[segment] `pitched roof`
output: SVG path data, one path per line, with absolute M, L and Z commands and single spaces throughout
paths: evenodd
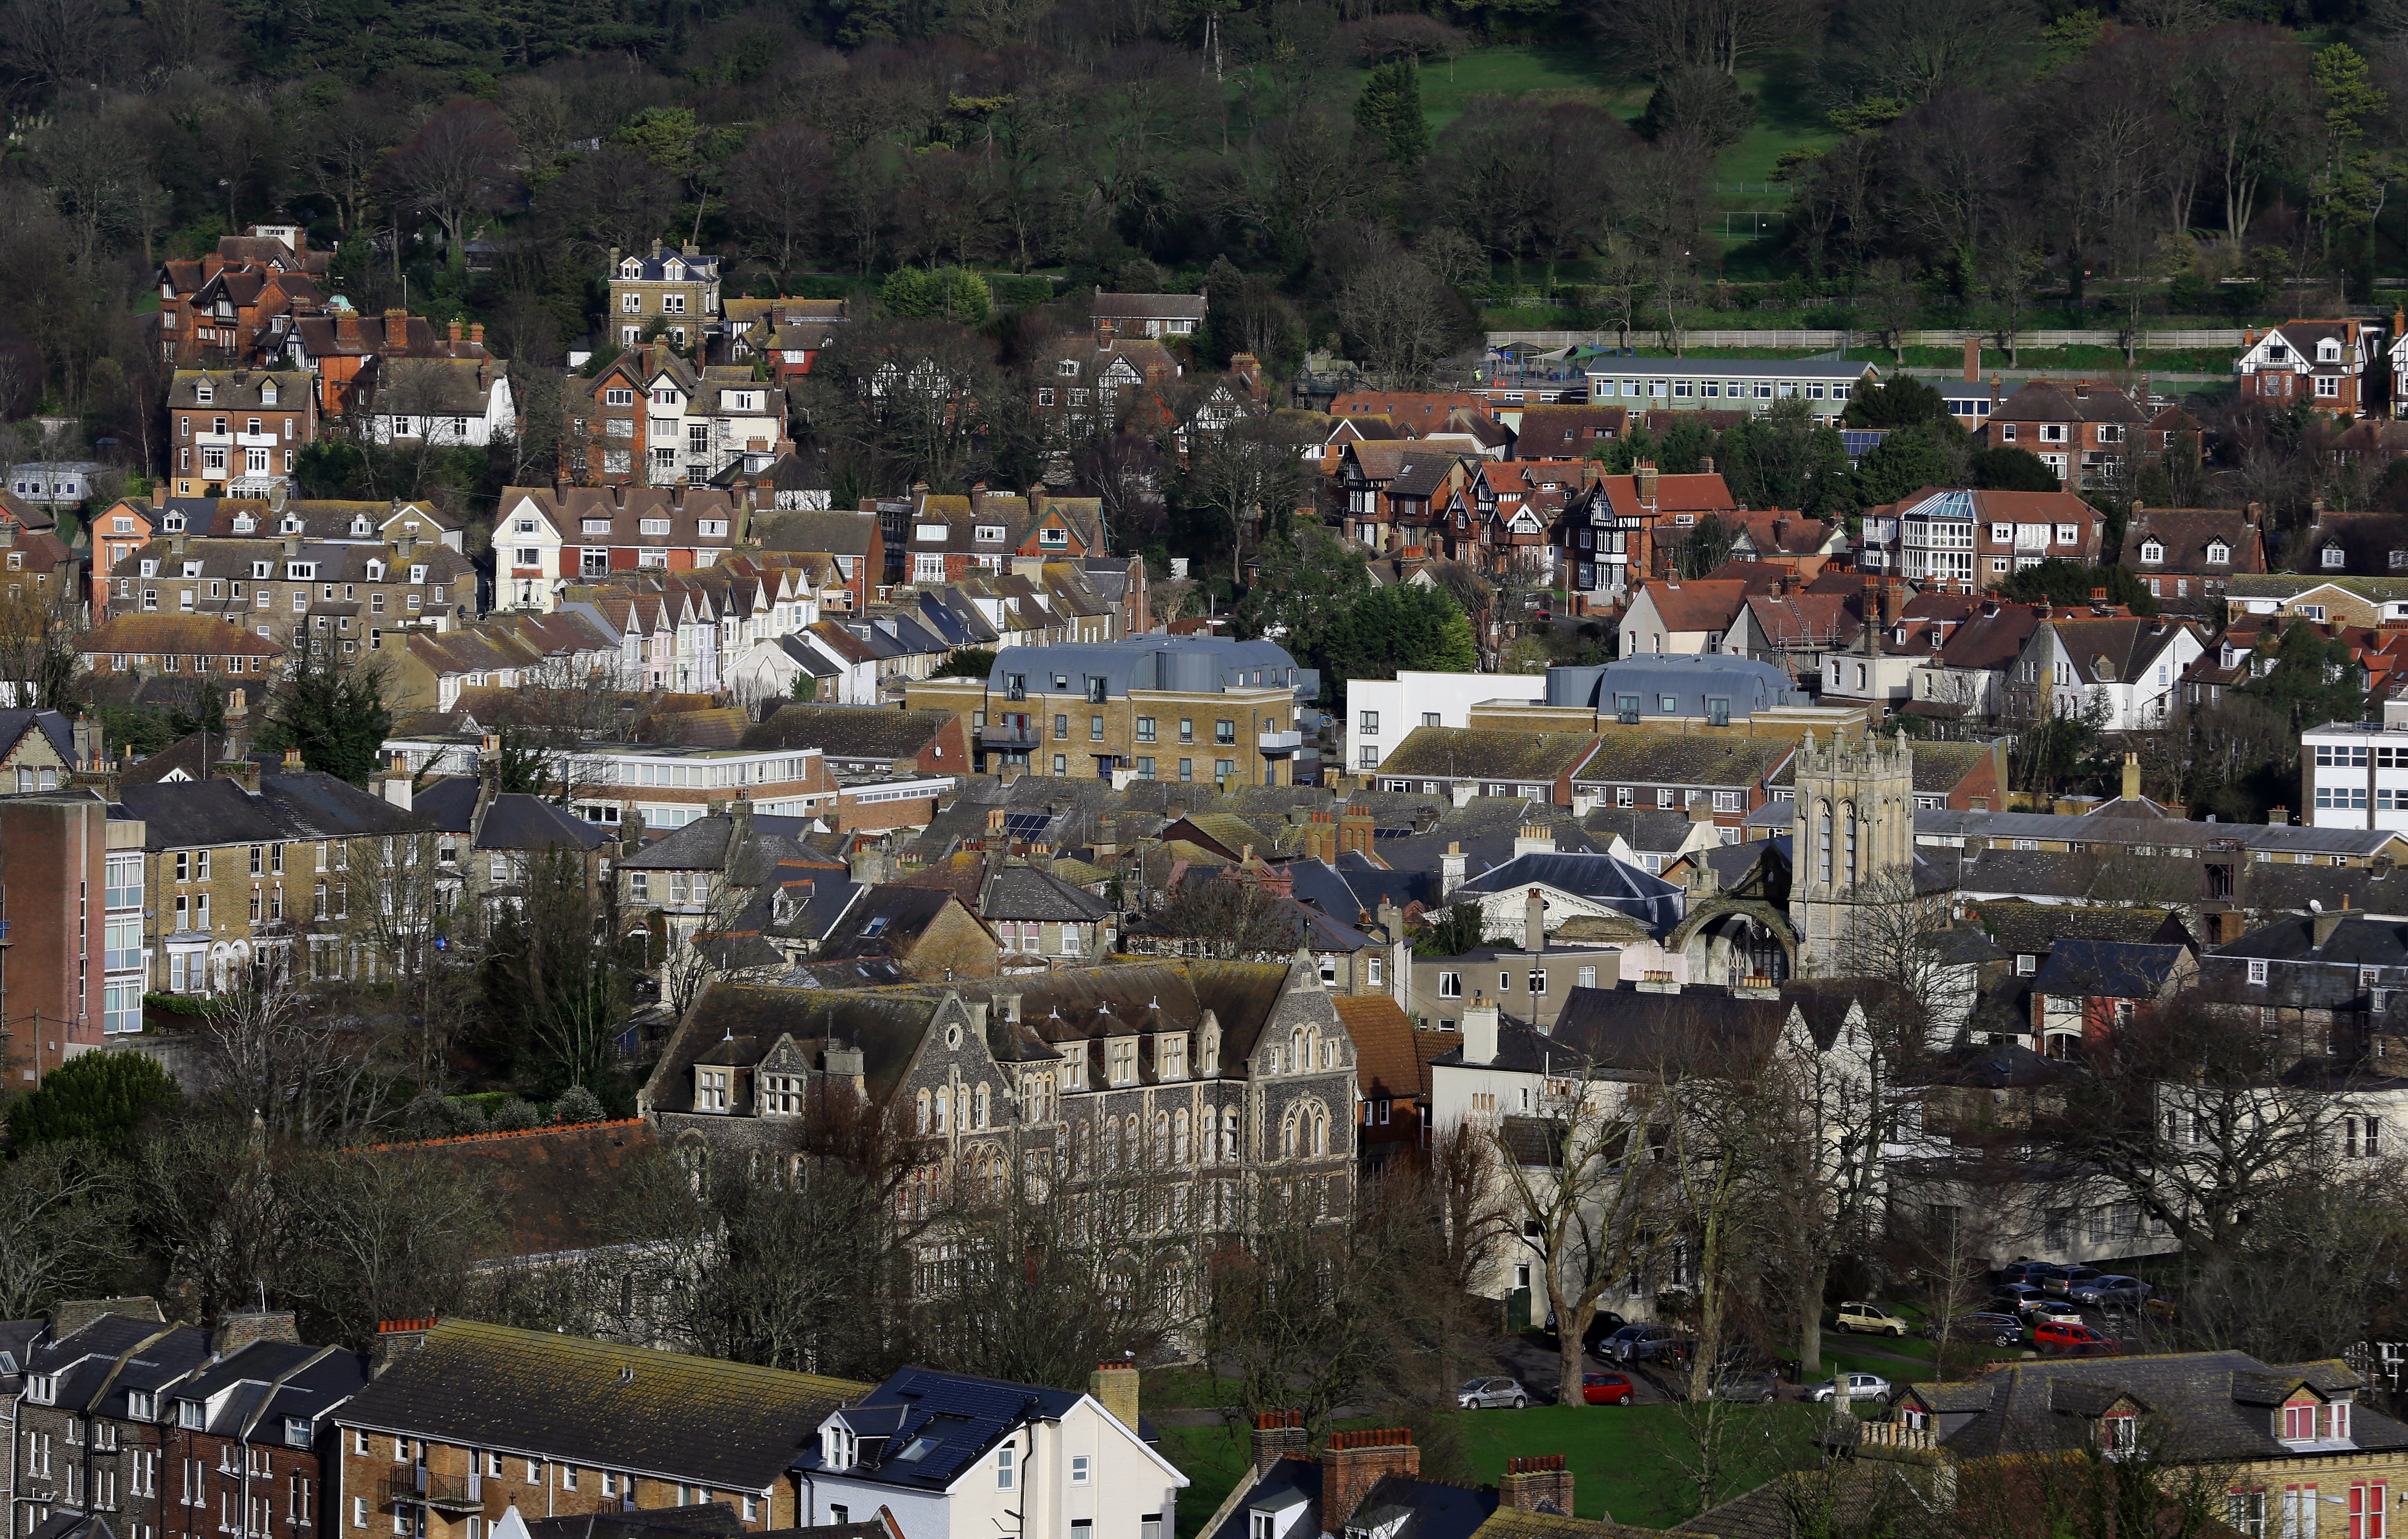
M 782 1475 L 831 1410 L 869 1391 L 867 1384 L 637 1347 L 546 1331 L 523 1330 L 462 1319 L 439 1322 L 337 1415 L 339 1423 L 475 1446 L 519 1447 L 538 1436 L 544 1452 L 566 1461 L 734 1489 L 767 1489 Z
M 275 657 L 283 654 L 284 647 L 242 626 L 211 616 L 150 613 L 119 614 L 82 634 L 77 640 L 77 650 L 85 654 Z
M 1425 776 L 1549 783 L 1580 768 L 1597 748 L 1598 738 L 1583 734 L 1552 734 L 1422 726 L 1410 733 L 1380 765 L 1381 775 Z
M 2045 380 L 2028 381 L 1991 410 L 1990 421 L 2109 421 L 2137 423 L 2146 420 L 2143 414 L 2121 390 L 2111 386 Z
M 2244 511 L 2218 509 L 2168 509 L 2136 508 L 2128 523 L 2122 550 L 2122 564 L 2144 577 L 2154 570 L 2176 573 L 2257 574 L 2265 571 L 2263 542 L 2256 525 Z M 2207 559 L 2208 547 L 2219 543 L 2226 548 L 2227 561 L 2211 564 Z M 2141 550 L 2153 540 L 2163 549 L 2160 561 L 2144 562 Z
M 1747 580 L 1712 579 L 1684 581 L 1657 579 L 1642 583 L 1641 590 L 1665 631 L 1675 633 L 1727 631 L 1745 606 L 1750 584 Z
M 1093 294 L 1091 315 L 1100 319 L 1191 320 L 1200 322 L 1206 316 L 1207 298 L 1199 294 L 1107 292 L 1099 290 Z
M 1432 1059 L 1461 1048 L 1461 1033 L 1417 1029 L 1390 995 L 1339 996 L 1332 1001 L 1356 1051 L 1358 1090 L 1365 1098 L 1414 1099 L 1429 1096 L 1433 1081 L 1428 1066 Z
M 495 1211 L 508 1215 L 508 1222 L 479 1237 L 474 1259 L 547 1255 L 657 1235 L 626 1233 L 611 1197 L 632 1187 L 639 1161 L 659 1147 L 649 1121 L 634 1119 L 375 1146 L 368 1150 L 385 1163 L 439 1167 L 488 1190 Z

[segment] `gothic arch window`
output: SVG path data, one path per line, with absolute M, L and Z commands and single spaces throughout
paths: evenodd
M 1170 1156 L 1170 1122 L 1167 1113 L 1158 1110 L 1154 1116 L 1153 1141 L 1150 1155 L 1154 1163 L 1158 1166 L 1168 1163 Z
M 1817 803 L 1816 850 L 1817 870 L 1820 885 L 1828 889 L 1833 885 L 1832 811 L 1828 802 Z
M 1858 883 L 1858 834 L 1859 823 L 1854 804 L 1842 804 L 1840 813 L 1843 825 L 1845 882 L 1848 888 L 1854 889 Z
M 934 1115 L 933 1131 L 940 1135 L 950 1133 L 951 1108 L 951 1090 L 941 1089 L 936 1092 L 934 1103 Z
M 1221 1158 L 1224 1162 L 1235 1162 L 1239 1157 L 1238 1150 L 1239 1133 L 1237 1110 L 1233 1107 L 1225 1109 L 1222 1114 L 1222 1149 Z
M 929 1091 L 923 1090 L 917 1094 L 916 1108 L 916 1131 L 924 1135 L 931 1131 L 931 1097 Z
M 1291 1033 L 1289 1054 L 1284 1067 L 1287 1072 L 1302 1072 L 1310 1069 L 1312 1063 L 1310 1040 L 1305 1031 L 1300 1028 Z
M 1174 1163 L 1182 1167 L 1189 1165 L 1191 1157 L 1191 1128 L 1189 1112 L 1182 1109 L 1176 1112 L 1172 1120 L 1172 1159 Z
M 988 1127 L 990 1108 L 989 1087 L 982 1082 L 976 1088 L 974 1093 L 974 1128 L 983 1131 Z
M 1312 1128 L 1312 1153 L 1316 1156 L 1326 1155 L 1328 1151 L 1328 1119 L 1317 1106 L 1311 1115 Z
M 1297 1151 L 1297 1115 L 1292 1111 L 1282 1124 L 1279 1150 L 1282 1159 L 1293 1159 Z
M 1134 1113 L 1126 1117 L 1124 1125 L 1124 1138 L 1129 1163 L 1134 1168 L 1144 1163 L 1144 1154 L 1141 1143 L 1141 1126 L 1139 1119 Z

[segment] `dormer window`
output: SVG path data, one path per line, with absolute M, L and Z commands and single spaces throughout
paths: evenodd
M 2267 363 L 2279 364 L 2287 363 L 2289 358 L 2287 347 L 2279 341 L 2269 341 L 2266 351 Z
M 727 1112 L 729 1104 L 728 1091 L 731 1071 L 724 1067 L 702 1066 L 695 1070 L 695 1109 L 699 1112 Z
M 665 281 L 675 282 L 684 281 L 685 274 L 683 265 L 680 263 L 672 261 L 666 265 L 664 273 Z
M 351 533 L 355 535 L 366 535 L 372 533 L 370 522 L 365 514 L 354 518 L 351 526 Z
M 2341 357 L 2341 349 L 2337 341 L 2327 339 L 2319 344 L 2318 352 L 2318 361 L 2322 363 L 2338 363 Z
M 857 1446 L 854 1434 L 849 1428 L 833 1424 L 822 1429 L 822 1456 L 824 1465 L 830 1470 L 840 1471 L 853 1468 L 856 1461 Z
M 162 528 L 168 533 L 180 533 L 186 529 L 186 518 L 181 512 L 170 512 L 162 520 Z
M 130 1390 L 128 1396 L 128 1417 L 134 1420 L 147 1421 L 156 1418 L 156 1393 L 145 1390 Z
M 412 585 L 423 584 L 427 580 L 428 568 L 423 564 L 413 564 L 409 570 L 409 580 Z
M 2206 548 L 2205 560 L 2209 564 L 2226 564 L 2229 563 L 2231 551 L 2229 546 L 2219 540 L 2212 543 Z
M 186 1429 L 199 1429 L 204 1428 L 206 1406 L 201 1401 L 188 1399 L 180 1399 L 177 1402 L 178 1426 Z
M 1077 378 L 1079 371 L 1079 364 L 1075 359 L 1065 359 L 1057 362 L 1057 376 L 1064 378 Z
M 195 403 L 201 405 L 213 405 L 213 386 L 205 380 L 195 385 L 194 397 Z
M 620 270 L 621 278 L 633 279 L 640 278 L 641 270 L 639 260 L 630 258 L 623 262 Z
M 1005 530 L 1002 526 L 980 525 L 975 528 L 975 542 L 985 544 L 1001 544 L 1005 538 Z
M 279 400 L 279 392 L 277 385 L 271 381 L 263 382 L 261 392 L 261 404 L 265 406 L 275 406 Z
M 2346 562 L 2346 554 L 2344 549 L 2337 544 L 2328 544 L 2321 552 L 2321 565 L 2327 569 L 2339 569 L 2344 566 Z
M 2154 564 L 2161 563 L 2164 558 L 2164 547 L 2154 538 L 2143 544 L 2141 549 L 2141 558 L 2143 563 Z
M 25 1398 L 30 1402 L 39 1404 L 50 1404 L 54 1403 L 56 1389 L 56 1378 L 54 1375 L 31 1375 L 26 1378 Z
M 248 512 L 238 512 L 233 521 L 234 532 L 239 534 L 247 534 L 255 532 L 257 524 L 255 518 Z
M 311 1424 L 308 1418 L 287 1417 L 284 1420 L 284 1438 L 289 1446 L 307 1448 L 311 1445 Z
M 291 562 L 287 563 L 286 580 L 311 580 L 315 574 L 315 563 Z
M 303 521 L 297 514 L 287 514 L 280 525 L 280 532 L 285 535 L 299 534 L 304 531 Z
M 2128 1412 L 2108 1415 L 2100 1418 L 2099 1425 L 2099 1443 L 2102 1452 L 2111 1455 L 2130 1454 L 2138 1449 L 2138 1416 Z

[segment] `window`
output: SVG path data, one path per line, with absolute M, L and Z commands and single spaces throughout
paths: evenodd
M 2386 1529 L 2386 1484 L 2380 1482 L 2366 1484 L 2353 1484 L 2348 1489 L 2348 1539 L 2385 1539 Z
M 2336 543 L 2326 545 L 2321 553 L 2321 564 L 2325 569 L 2341 569 L 2346 565 L 2346 553 L 2344 548 Z
M 1090 1485 L 1092 1461 L 1089 1456 L 1072 1456 L 1070 1463 L 1070 1483 L 1075 1486 Z
M 2247 962 L 2247 980 L 2250 985 L 2261 986 L 2267 983 L 2268 962 L 2262 959 L 2254 959 Z

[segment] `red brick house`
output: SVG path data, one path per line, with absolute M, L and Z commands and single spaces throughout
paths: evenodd
M 1338 996 L 1332 1001 L 1356 1049 L 1356 1149 L 1365 1165 L 1377 1166 L 1399 1151 L 1416 1149 L 1425 1146 L 1431 1115 L 1432 1076 L 1429 1061 L 1462 1046 L 1460 1033 L 1419 1029 L 1388 993 Z
M 1710 513 L 1727 520 L 1741 509 L 1719 473 L 1664 476 L 1650 463 L 1641 463 L 1630 475 L 1595 475 L 1596 463 L 1584 461 L 1582 478 L 1584 490 L 1568 497 L 1564 514 L 1554 529 L 1556 574 L 1580 601 L 1599 601 L 1649 577 L 1669 576 L 1669 553 L 1701 518 Z
M 2128 519 L 2120 563 L 2136 574 L 2154 596 L 2163 600 L 2218 600 L 2232 575 L 2260 575 L 2268 570 L 2256 503 L 2243 510 L 2150 508 L 2136 504 Z
M 93 675 L 123 674 L 272 677 L 287 648 L 255 631 L 209 615 L 137 613 L 118 615 L 96 625 L 77 638 L 76 648 Z
M 156 276 L 160 293 L 159 344 L 162 361 L 169 366 L 260 363 L 280 349 L 300 318 L 323 312 L 323 280 L 332 253 L 309 250 L 305 232 L 299 226 L 254 226 L 247 235 L 222 237 L 216 249 L 197 259 L 176 259 L 162 264 Z
M 347 1525 L 330 1504 L 336 1494 L 328 1474 L 338 1454 L 333 1414 L 368 1384 L 371 1365 L 364 1354 L 304 1345 L 291 1338 L 292 1316 L 234 1316 L 219 1332 L 264 1319 L 281 1333 L 236 1348 L 168 1391 L 161 1463 L 160 1531 L 166 1539 L 210 1539 L 233 1532 L 257 1539 L 338 1539 Z

